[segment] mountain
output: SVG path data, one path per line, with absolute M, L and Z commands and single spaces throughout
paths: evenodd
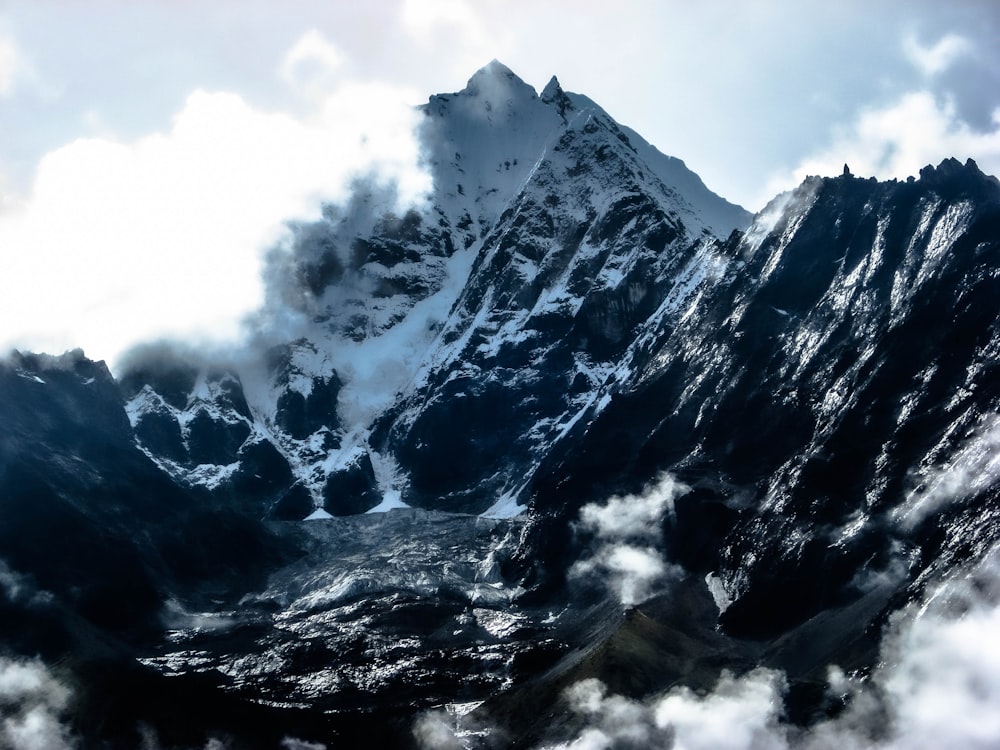
M 289 464 L 282 497 L 268 491 L 276 518 L 302 518 L 317 509 L 336 515 L 362 512 L 389 501 L 446 510 L 505 513 L 519 507 L 524 476 L 564 428 L 604 393 L 603 386 L 637 326 L 652 313 L 690 249 L 748 224 L 750 215 L 708 191 L 680 161 L 662 155 L 634 134 L 629 135 L 590 100 L 563 92 L 554 78 L 540 95 L 495 60 L 475 74 L 461 93 L 430 97 L 422 129 L 434 178 L 434 192 L 427 211 L 375 216 L 380 197 L 362 189 L 347 209 L 330 209 L 322 221 L 296 227 L 294 246 L 273 267 L 269 283 L 282 305 L 259 323 L 267 331 L 291 308 L 309 320 L 284 340 L 269 342 L 267 354 L 225 370 L 174 360 L 162 366 L 155 350 L 125 371 L 122 381 L 139 442 L 175 478 L 222 493 L 249 474 L 242 451 L 254 451 L 253 461 L 278 462 L 275 451 Z M 526 403 L 511 423 L 497 430 L 491 411 L 512 398 Z M 483 469 L 496 461 L 498 450 L 506 455 L 503 472 L 486 480 Z M 443 423 L 455 420 L 483 431 L 470 439 Z M 493 372 L 493 378 L 457 378 L 458 371 Z M 510 453 L 506 434 L 519 435 L 516 463 Z M 471 414 L 456 412 L 459 398 Z M 569 393 L 563 378 L 578 381 Z
M 813 176 L 753 216 L 712 193 L 693 172 L 552 79 L 539 94 L 496 60 L 475 74 L 463 91 L 429 98 L 421 129 L 434 187 L 426 204 L 399 212 L 391 188 L 362 182 L 346 205 L 325 207 L 321 220 L 292 226 L 292 239 L 267 259 L 267 298 L 245 350 L 223 356 L 159 342 L 134 351 L 116 376 L 78 351 L 56 356 L 14 353 L 0 365 L 0 491 L 6 520 L 0 534 L 1 669 L 47 668 L 75 686 L 74 700 L 43 705 L 66 743 L 175 746 L 296 747 L 295 742 L 482 747 L 559 745 L 590 731 L 617 738 L 609 706 L 625 711 L 645 744 L 667 743 L 684 725 L 657 723 L 678 700 L 726 699 L 744 686 L 774 693 L 766 730 L 808 745 L 809 732 L 849 731 L 871 746 L 903 730 L 905 710 L 889 700 L 906 658 L 888 650 L 912 628 L 945 628 L 956 611 L 996 611 L 992 572 L 1000 533 L 998 492 L 1000 182 L 952 158 L 904 182 Z M 15 726 L 35 704 L 0 696 L 15 718 Z M 974 594 L 941 596 L 967 578 L 983 581 Z M 857 717 L 877 703 L 881 736 Z M 574 709 L 573 696 L 598 685 L 605 692 Z M 175 705 L 190 719 L 182 725 L 169 718 Z

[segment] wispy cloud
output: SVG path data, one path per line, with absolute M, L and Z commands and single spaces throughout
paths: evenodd
M 404 0 L 400 10 L 400 18 L 407 31 L 420 43 L 429 48 L 442 35 L 447 35 L 460 44 L 481 48 L 488 47 L 489 38 L 484 19 L 480 15 L 476 4 L 463 0 Z
M 0 97 L 4 96 L 12 89 L 17 71 L 20 63 L 20 55 L 13 39 L 9 36 L 0 32 Z
M 343 68 L 345 61 L 343 54 L 327 39 L 319 31 L 312 29 L 304 34 L 288 52 L 281 65 L 281 74 L 289 84 L 305 93 L 320 96 L 324 95 L 334 76 Z
M 912 490 L 894 514 L 894 519 L 906 530 L 912 530 L 928 517 L 958 502 L 970 499 L 1000 481 L 1000 416 L 992 415 L 983 421 L 974 432 L 945 463 L 922 467 L 915 475 L 918 485 Z
M 613 497 L 603 504 L 588 504 L 580 510 L 579 530 L 592 536 L 597 541 L 589 553 L 571 567 L 570 577 L 578 581 L 598 580 L 607 584 L 625 605 L 634 605 L 649 597 L 670 574 L 672 568 L 664 560 L 659 544 L 665 519 L 674 514 L 674 500 L 690 488 L 668 474 L 663 474 L 641 493 Z
M 906 58 L 926 76 L 933 76 L 943 72 L 952 66 L 955 62 L 973 51 L 973 46 L 970 40 L 958 34 L 950 33 L 945 35 L 933 44 L 925 46 L 912 33 L 905 36 L 903 42 L 903 50 Z

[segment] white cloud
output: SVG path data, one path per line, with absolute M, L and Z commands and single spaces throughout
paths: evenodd
M 167 129 L 127 142 L 106 138 L 79 139 L 45 155 L 38 166 L 33 187 L 22 208 L 0 215 L 0 259 L 6 272 L 0 278 L 0 344 L 57 352 L 81 345 L 92 356 L 114 360 L 131 344 L 163 336 L 209 340 L 230 339 L 240 334 L 240 320 L 262 303 L 261 252 L 282 237 L 286 219 L 318 217 L 320 202 L 345 199 L 351 178 L 370 172 L 399 183 L 401 202 L 417 201 L 430 184 L 419 164 L 420 152 L 414 133 L 418 115 L 408 102 L 408 92 L 387 85 L 330 79 L 328 88 L 304 117 L 255 109 L 235 93 L 195 91 Z M 308 35 L 297 47 L 299 60 L 316 55 L 330 64 L 334 51 Z
M 0 16 L 0 99 L 11 98 L 26 92 L 31 98 L 51 102 L 56 95 L 56 90 L 39 73 L 24 45 L 5 27 L 4 19 Z
M 69 690 L 57 681 L 40 662 L 30 661 L 22 662 L 0 657 L 0 746 L 14 750 L 69 750 L 74 744 L 66 727 L 61 723 L 60 716 L 67 705 L 70 695 Z
M 782 706 L 783 676 L 771 670 L 759 669 L 739 678 L 725 672 L 712 692 L 702 697 L 686 688 L 676 689 L 657 702 L 654 709 L 655 721 L 658 727 L 672 729 L 675 737 L 675 747 L 687 750 L 736 750 L 759 747 L 779 748 L 785 746 L 784 729 L 777 723 Z
M 414 724 L 412 732 L 418 746 L 423 750 L 461 750 L 463 746 L 457 736 L 457 728 L 455 718 L 443 710 L 433 710 L 422 713 Z
M 608 695 L 605 686 L 598 679 L 586 679 L 575 684 L 566 691 L 565 698 L 572 710 L 587 717 L 590 726 L 570 743 L 556 747 L 577 750 L 619 747 L 670 747 L 670 733 L 661 731 L 657 726 L 650 706 L 615 695 Z
M 345 59 L 338 49 L 318 31 L 314 29 L 305 33 L 286 55 L 281 66 L 281 74 L 287 82 L 306 93 L 323 95 L 324 90 L 332 81 L 332 77 L 344 67 Z
M 327 745 L 320 743 L 316 743 L 304 741 L 294 738 L 284 738 L 281 745 L 282 750 L 327 750 Z
M 933 76 L 942 73 L 954 64 L 956 60 L 972 52 L 973 46 L 969 40 L 962 36 L 952 33 L 948 33 L 931 46 L 923 46 L 913 34 L 906 36 L 903 41 L 903 51 L 908 60 L 926 76 Z
M 579 682 L 565 693 L 570 709 L 586 719 L 587 727 L 570 741 L 554 746 L 551 750 L 592 750 L 619 747 L 659 747 L 689 750 L 752 750 L 756 748 L 808 750 L 919 750 L 957 747 L 983 750 L 1000 747 L 1000 643 L 994 635 L 1000 631 L 1000 546 L 970 569 L 955 571 L 949 579 L 930 589 L 925 599 L 900 610 L 891 619 L 883 641 L 879 663 L 869 679 L 848 678 L 834 665 L 828 671 L 831 694 L 850 697 L 847 709 L 837 717 L 805 729 L 780 723 L 786 683 L 783 673 L 761 667 L 739 677 L 724 672 L 713 690 L 701 695 L 681 686 L 643 702 L 608 694 L 604 685 L 593 678 Z
M 690 489 L 668 474 L 661 474 L 654 484 L 639 494 L 612 497 L 605 505 L 589 504 L 581 509 L 580 520 L 583 527 L 594 532 L 598 537 L 610 539 L 623 539 L 631 537 L 647 537 L 656 538 L 660 532 L 660 525 L 666 512 L 673 516 L 673 502 L 676 497 Z
M 905 530 L 912 530 L 926 518 L 958 501 L 969 499 L 987 489 L 1000 480 L 1000 416 L 992 415 L 984 420 L 948 461 L 944 464 L 922 467 L 916 475 L 919 485 L 907 495 L 906 501 L 894 512 L 894 518 Z
M 975 130 L 960 118 L 953 102 L 947 99 L 941 100 L 928 91 L 908 92 L 885 107 L 868 109 L 861 112 L 852 124 L 836 133 L 830 146 L 804 160 L 789 174 L 772 179 L 764 190 L 766 196 L 796 186 L 808 175 L 838 175 L 846 162 L 854 174 L 861 176 L 875 176 L 880 179 L 903 178 L 917 175 L 920 169 L 929 164 L 936 165 L 946 158 L 975 159 L 983 171 L 1000 175 L 1000 107 L 992 113 L 992 126 L 986 131 Z
M 618 543 L 603 545 L 592 555 L 574 564 L 570 570 L 570 576 L 578 580 L 592 579 L 595 575 L 613 590 L 622 604 L 632 606 L 648 599 L 665 579 L 670 570 L 656 549 L 649 547 L 639 547 L 627 544 Z
M 647 599 L 670 575 L 672 568 L 664 561 L 657 544 L 662 537 L 662 524 L 666 516 L 674 516 L 674 499 L 691 489 L 664 472 L 652 484 L 640 493 L 611 497 L 605 504 L 586 504 L 580 511 L 579 528 L 595 537 L 599 542 L 595 550 L 571 566 L 570 575 L 577 580 L 592 580 L 595 576 L 613 590 L 623 604 L 630 606 Z
M 404 25 L 417 40 L 427 45 L 431 44 L 438 35 L 446 34 L 459 43 L 482 47 L 489 41 L 483 21 L 473 4 L 462 0 L 404 0 L 401 10 L 401 19 Z
M 896 616 L 893 630 L 882 653 L 886 667 L 875 674 L 875 681 L 887 694 L 894 719 L 895 739 L 894 746 L 908 748 L 962 747 L 967 748 L 994 748 L 1000 745 L 1000 714 L 995 710 L 1000 703 L 1000 641 L 995 637 L 1000 630 L 1000 550 L 996 549 L 970 571 L 961 571 L 931 593 L 921 606 L 914 605 Z
M 518 35 L 514 30 L 521 22 L 510 22 L 521 14 L 511 12 L 509 5 L 491 0 L 403 0 L 399 13 L 401 28 L 413 45 L 418 55 L 436 58 L 441 49 L 447 49 L 445 64 L 454 76 L 466 78 L 492 58 L 504 59 L 517 48 Z
M 701 696 L 686 688 L 675 689 L 660 698 L 647 701 L 635 701 L 616 695 L 609 695 L 601 681 L 594 679 L 583 680 L 567 690 L 565 698 L 574 712 L 587 718 L 588 727 L 567 743 L 552 746 L 549 750 L 607 750 L 618 747 L 658 747 L 682 750 L 750 750 L 754 748 L 780 749 L 787 746 L 784 729 L 778 723 L 785 681 L 779 673 L 762 668 L 738 678 L 724 672 L 713 691 Z
M 604 505 L 588 504 L 580 510 L 580 525 L 602 539 L 657 538 L 660 534 L 660 527 L 665 514 L 674 515 L 674 499 L 691 489 L 669 474 L 663 473 L 648 487 L 639 493 L 611 497 Z

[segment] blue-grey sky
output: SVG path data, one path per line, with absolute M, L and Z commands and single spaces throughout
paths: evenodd
M 155 334 L 231 336 L 240 316 L 259 302 L 259 250 L 280 235 L 281 220 L 310 214 L 320 199 L 337 199 L 350 175 L 372 164 L 419 194 L 422 185 L 409 110 L 433 93 L 459 90 L 475 70 L 495 57 L 539 90 L 554 73 L 566 89 L 587 95 L 666 153 L 682 158 L 718 193 L 753 210 L 810 173 L 836 173 L 846 161 L 858 175 L 901 178 L 948 156 L 974 157 L 987 172 L 1000 173 L 1000 4 L 991 0 L 719 0 L 697 3 L 680 0 L 369 0 L 365 3 L 325 0 L 144 0 L 0 0 L 0 300 L 0 343 L 54 349 L 79 344 L 95 356 L 114 358 L 128 343 Z

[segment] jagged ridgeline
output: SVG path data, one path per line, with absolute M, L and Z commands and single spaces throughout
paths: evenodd
M 40 657 L 74 685 L 75 700 L 61 709 L 74 737 L 134 747 L 145 726 L 170 747 L 223 737 L 239 746 L 277 746 L 288 735 L 333 744 L 362 736 L 398 747 L 418 741 L 411 722 L 424 708 L 480 705 L 459 734 L 465 746 L 529 746 L 572 738 L 581 727 L 561 696 L 590 677 L 637 701 L 681 685 L 711 692 L 724 668 L 738 675 L 763 666 L 784 675 L 784 724 L 807 727 L 849 708 L 829 698 L 828 666 L 867 675 L 878 662 L 892 615 L 947 577 L 989 559 L 1000 535 L 1000 182 L 952 158 L 908 181 L 881 182 L 849 174 L 810 178 L 754 216 L 712 193 L 693 172 L 552 79 L 540 94 L 494 61 L 457 93 L 430 97 L 420 129 L 434 186 L 426 206 L 390 211 L 391 189 L 361 186 L 350 201 L 293 228 L 291 242 L 268 259 L 268 299 L 247 349 L 222 359 L 178 345 L 154 344 L 133 352 L 116 377 L 78 351 L 57 357 L 15 353 L 0 364 L 0 657 Z M 623 520 L 615 527 L 600 508 L 614 508 Z M 187 712 L 183 726 L 171 719 L 171 705 Z

